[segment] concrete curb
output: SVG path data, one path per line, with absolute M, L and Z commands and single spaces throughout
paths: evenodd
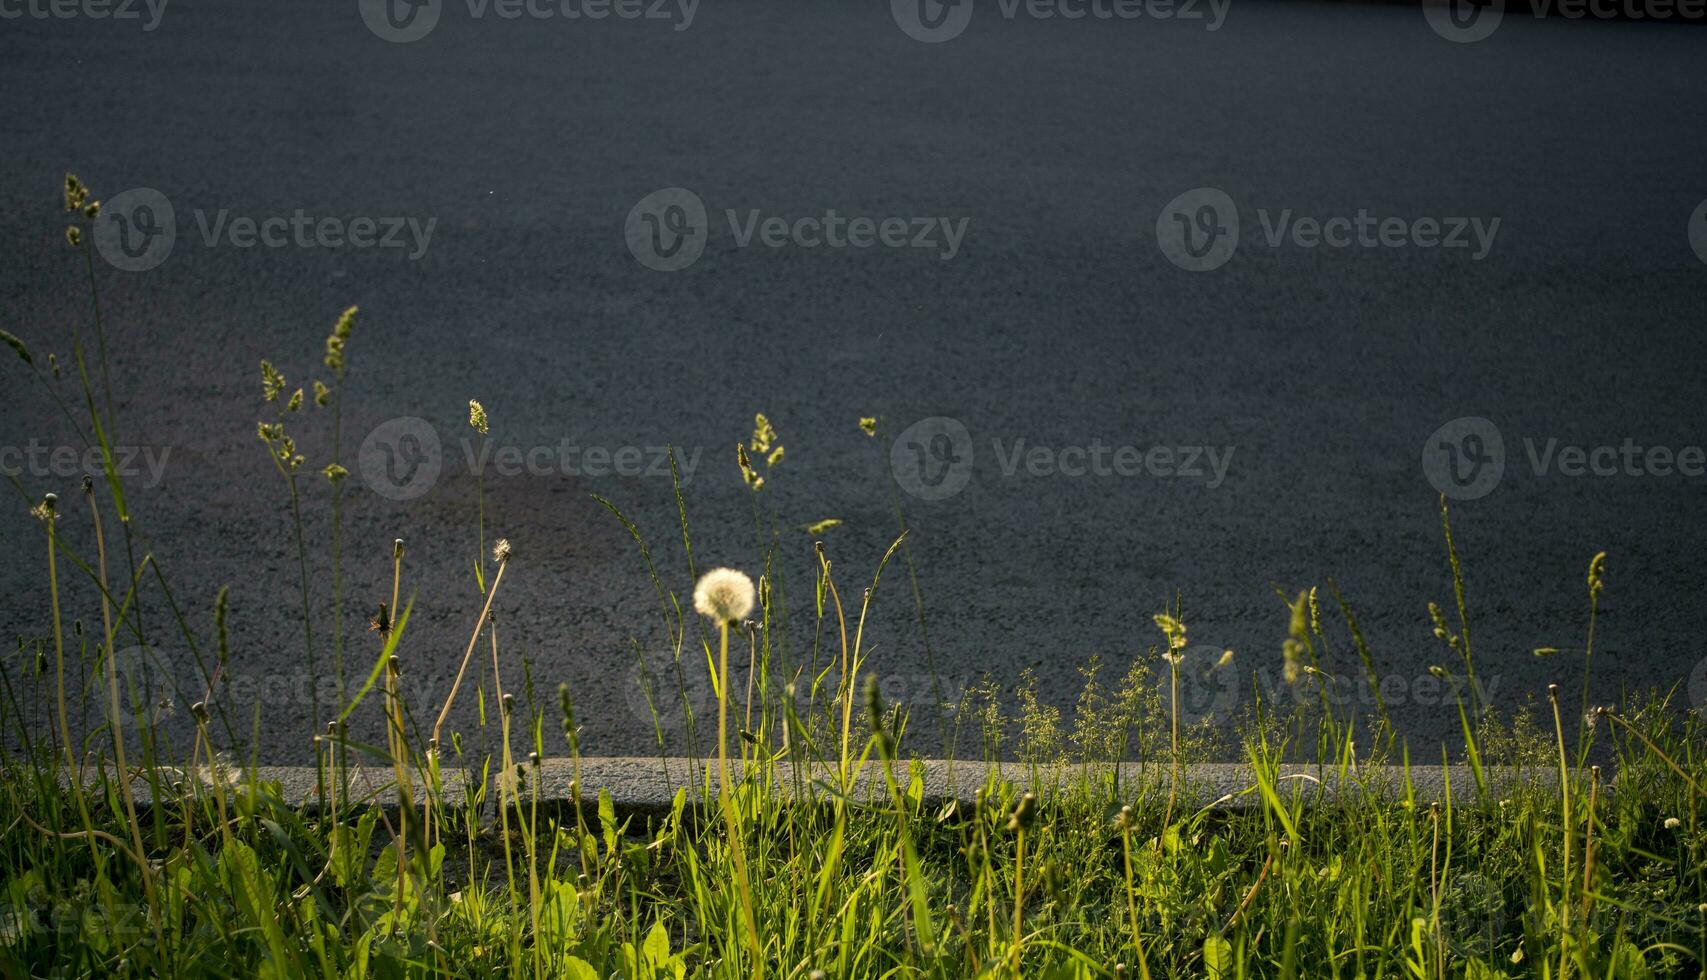
M 685 758 L 599 757 L 580 761 L 581 800 L 595 801 L 601 791 L 609 792 L 618 813 L 648 815 L 669 813 L 678 790 L 686 788 L 690 805 L 701 787 L 716 788 L 716 760 L 691 761 Z M 1313 765 L 1291 764 L 1279 766 L 1277 787 L 1286 799 L 1296 790 L 1314 802 L 1330 801 L 1342 795 L 1372 794 L 1397 799 L 1410 795 L 1420 806 L 1475 794 L 1475 780 L 1469 766 L 1413 766 L 1408 773 L 1399 767 L 1365 767 L 1344 774 Z M 1035 770 L 1019 763 L 987 764 L 981 761 L 928 759 L 896 764 L 896 778 L 905 788 L 915 770 L 921 778 L 924 802 L 933 808 L 954 800 L 970 803 L 988 775 L 1026 789 L 1064 785 L 1081 778 L 1107 779 L 1114 768 L 1066 766 Z M 1261 806 L 1254 769 L 1245 763 L 1201 763 L 1181 769 L 1181 797 L 1193 806 L 1237 811 Z M 388 809 L 396 806 L 391 769 L 362 768 L 349 771 L 345 801 L 354 806 L 378 805 Z M 283 799 L 293 805 L 311 805 L 320 798 L 314 768 L 260 766 L 254 772 L 259 781 L 276 784 Z M 779 797 L 832 799 L 833 770 L 823 767 L 809 774 L 785 764 L 779 764 L 771 788 Z M 570 759 L 550 759 L 536 769 L 540 805 L 552 807 L 571 803 L 574 772 Z M 1132 762 L 1120 766 L 1122 797 L 1135 798 L 1141 793 L 1167 789 L 1171 772 L 1166 764 Z M 1503 797 L 1523 785 L 1551 786 L 1557 782 L 1557 770 L 1485 767 L 1490 793 Z M 868 761 L 859 775 L 853 797 L 864 803 L 886 793 L 881 764 Z M 461 801 L 468 776 L 461 770 L 445 770 L 443 777 L 445 799 Z M 134 784 L 139 804 L 150 802 L 150 786 L 140 779 Z M 521 791 L 525 803 L 533 794 L 526 781 Z

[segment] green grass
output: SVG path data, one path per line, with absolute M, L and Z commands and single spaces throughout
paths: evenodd
M 697 579 L 686 498 L 676 486 L 686 569 L 656 569 L 643 531 L 604 501 L 634 539 L 677 656 L 653 690 L 708 672 L 718 717 L 680 720 L 707 770 L 733 774 L 680 791 L 668 816 L 620 820 L 609 796 L 579 792 L 579 732 L 572 690 L 538 696 L 532 664 L 505 651 L 489 610 L 507 575 L 528 575 L 526 541 L 486 551 L 482 509 L 469 595 L 436 599 L 474 611 L 456 688 L 444 704 L 410 704 L 398 679 L 411 658 L 408 550 L 397 541 L 389 581 L 361 585 L 391 593 L 368 636 L 344 638 L 313 600 L 308 578 L 324 569 L 341 604 L 342 539 L 309 540 L 301 508 L 342 500 L 335 457 L 313 479 L 291 433 L 324 417 L 335 439 L 346 344 L 359 339 L 352 309 L 331 332 L 325 362 L 335 382 L 299 396 L 271 363 L 263 373 L 263 449 L 282 478 L 279 513 L 297 551 L 305 661 L 318 682 L 317 636 L 331 636 L 339 703 L 303 737 L 318 759 L 319 804 L 303 807 L 257 776 L 255 743 L 220 695 L 232 661 L 224 590 L 212 598 L 214 629 L 199 634 L 129 515 L 109 448 L 120 425 L 73 331 L 70 383 L 14 335 L 3 335 L 76 431 L 108 459 L 105 486 L 85 485 L 79 507 L 17 491 L 39 519 L 40 540 L 9 558 L 38 565 L 52 617 L 1 675 L 0 968 L 7 976 L 640 977 L 1626 977 L 1700 975 L 1707 964 L 1707 828 L 1697 814 L 1707 776 L 1707 730 L 1662 694 L 1596 712 L 1580 734 L 1605 556 L 1593 558 L 1583 599 L 1582 698 L 1553 687 L 1541 713 L 1498 711 L 1474 698 L 1469 602 L 1444 505 L 1441 524 L 1455 587 L 1450 613 L 1431 605 L 1447 687 L 1457 692 L 1463 739 L 1416 764 L 1465 763 L 1472 774 L 1438 804 L 1362 786 L 1379 765 L 1411 766 L 1379 703 L 1379 679 L 1352 612 L 1331 583 L 1288 596 L 1275 635 L 1293 697 L 1257 706 L 1229 745 L 1207 724 L 1185 725 L 1175 702 L 1189 628 L 1180 604 L 1154 617 L 1155 641 L 1110 682 L 1098 661 L 1082 667 L 1083 695 L 1069 714 L 1043 703 L 1033 673 L 1008 697 L 990 680 L 926 718 L 883 704 L 863 669 L 865 624 L 874 603 L 911 602 L 923 639 L 929 626 L 897 499 L 895 545 L 851 592 L 829 549 L 775 518 L 765 486 L 785 472 L 776 429 L 761 415 L 738 467 L 752 493 L 756 606 L 735 592 L 699 605 L 716 617 L 702 623 L 684 606 Z M 120 682 L 108 651 L 170 627 L 195 654 L 207 698 L 192 705 L 192 744 L 174 746 Z M 914 756 L 1017 759 L 959 803 L 928 803 Z M 1252 776 L 1233 800 L 1210 800 L 1184 777 L 1189 761 L 1238 756 Z M 1335 712 L 1323 671 L 1360 664 L 1375 708 L 1367 719 Z M 540 800 L 540 761 L 566 760 L 578 777 L 566 806 Z M 816 572 L 785 592 L 782 560 L 812 546 Z M 377 797 L 349 794 L 351 766 L 392 774 Z M 100 608 L 62 609 L 63 581 L 90 582 Z M 445 728 L 454 702 L 479 706 L 477 732 Z M 1489 765 L 1519 765 L 1550 777 L 1484 782 Z M 72 521 L 97 542 L 96 555 L 77 554 L 60 530 Z M 882 424 L 868 418 L 849 436 L 882 448 Z M 1343 790 L 1312 804 L 1312 780 L 1334 776 Z M 86 222 L 81 185 L 68 182 L 67 207 Z M 1313 762 L 1319 776 L 1280 775 L 1281 762 Z M 732 680 L 731 663 L 753 665 L 743 691 Z M 371 724 L 385 734 L 378 745 L 350 737 Z M 106 546 L 116 517 L 126 548 Z

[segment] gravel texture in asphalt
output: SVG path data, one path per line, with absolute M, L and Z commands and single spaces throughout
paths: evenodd
M 359 303 L 343 389 L 345 671 L 359 684 L 379 649 L 366 621 L 390 594 L 392 539 L 406 538 L 404 684 L 424 728 L 446 695 L 480 607 L 473 562 L 502 535 L 515 549 L 495 605 L 506 688 L 524 691 L 524 657 L 555 732 L 555 684 L 571 684 L 588 753 L 646 756 L 658 743 L 635 664 L 670 673 L 671 632 L 637 544 L 595 493 L 632 519 L 686 618 L 685 698 L 709 706 L 683 536 L 662 447 L 676 446 L 695 565 L 760 570 L 761 545 L 775 527 L 792 664 L 812 665 L 812 541 L 824 540 L 850 614 L 905 513 L 929 651 L 903 558 L 885 572 L 864 636 L 885 696 L 920 713 L 987 677 L 1009 690 L 1033 667 L 1044 699 L 1070 713 L 1092 654 L 1116 674 L 1162 639 L 1150 616 L 1178 600 L 1198 670 L 1234 649 L 1231 668 L 1188 683 L 1188 712 L 1230 726 L 1255 691 L 1284 700 L 1285 595 L 1335 581 L 1357 614 L 1394 716 L 1422 759 L 1459 731 L 1452 697 L 1427 668 L 1454 664 L 1426 609 L 1454 603 L 1436 496 L 1450 492 L 1479 678 L 1492 702 L 1513 708 L 1559 681 L 1577 705 L 1591 555 L 1610 553 L 1595 643 L 1595 700 L 1675 684 L 1685 705 L 1707 699 L 1703 401 L 1707 314 L 1707 63 L 1695 25 L 1507 16 L 1485 40 L 1458 44 L 1415 8 L 1242 0 L 1186 16 L 1071 19 L 981 0 L 974 6 L 713 0 L 584 7 L 445 0 L 407 18 L 378 4 L 172 3 L 129 19 L 25 11 L 0 22 L 1 325 L 67 370 L 55 389 L 79 415 L 70 336 L 79 328 L 99 388 L 85 259 L 65 245 L 60 178 L 75 170 L 108 205 L 90 233 L 137 556 L 152 555 L 210 658 L 215 590 L 230 585 L 229 722 L 270 763 L 308 758 L 311 700 L 288 491 L 257 437 L 263 357 L 297 386 L 324 378 L 323 341 L 341 309 Z M 30 497 L 57 490 L 69 547 L 94 553 L 79 480 L 83 442 L 27 366 L 6 352 L 0 461 Z M 309 406 L 286 422 L 299 444 L 318 668 L 332 663 L 328 411 Z M 148 653 L 123 639 L 124 675 L 181 729 L 197 671 L 153 576 L 140 601 Z M 16 494 L 0 514 L 0 629 L 40 639 L 49 625 L 44 538 Z M 1323 662 L 1347 707 L 1373 712 L 1347 630 L 1335 613 Z M 786 449 L 755 498 L 734 455 L 763 411 Z M 94 630 L 100 610 L 86 575 L 61 561 L 64 613 Z M 33 646 L 6 668 L 32 725 L 43 731 Z M 682 729 L 662 682 L 663 740 L 679 749 Z M 476 702 L 466 686 L 452 724 L 472 732 Z M 469 398 L 490 413 L 488 436 L 469 428 Z M 490 676 L 491 649 L 480 646 L 469 683 Z M 918 752 L 942 754 L 931 721 Z M 114 567 L 126 553 L 108 512 Z

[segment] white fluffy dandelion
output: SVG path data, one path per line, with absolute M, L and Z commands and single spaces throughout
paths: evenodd
M 742 572 L 727 568 L 716 568 L 704 574 L 697 583 L 694 592 L 694 606 L 697 612 L 721 624 L 738 622 L 746 618 L 754 606 L 755 590 L 752 580 Z

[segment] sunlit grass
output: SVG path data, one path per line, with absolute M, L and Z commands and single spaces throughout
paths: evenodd
M 86 366 L 80 334 L 69 335 L 76 394 L 15 335 L 2 337 L 106 463 L 105 485 L 84 484 L 84 509 L 16 487 L 42 534 L 12 559 L 39 568 L 51 618 L 4 671 L 0 876 L 0 967 L 7 976 L 120 976 L 943 977 L 1624 977 L 1698 975 L 1707 963 L 1707 830 L 1697 814 L 1707 776 L 1701 719 L 1659 695 L 1600 710 L 1587 704 L 1595 610 L 1608 581 L 1604 554 L 1588 562 L 1581 698 L 1552 687 L 1544 714 L 1500 712 L 1477 700 L 1469 599 L 1445 507 L 1441 526 L 1455 586 L 1451 614 L 1429 606 L 1444 665 L 1432 669 L 1457 697 L 1462 739 L 1414 760 L 1387 720 L 1374 663 L 1349 605 L 1331 583 L 1284 597 L 1274 654 L 1296 696 L 1281 705 L 1259 700 L 1233 745 L 1181 716 L 1180 676 L 1192 651 L 1184 603 L 1132 618 L 1158 630 L 1110 684 L 1099 660 L 1082 667 L 1083 693 L 1068 717 L 1039 697 L 1035 672 L 1007 692 L 989 680 L 924 720 L 883 702 L 866 666 L 865 626 L 875 603 L 912 602 L 924 638 L 927 622 L 898 501 L 896 538 L 875 568 L 841 578 L 831 548 L 774 517 L 766 485 L 786 469 L 774 425 L 761 414 L 736 463 L 753 499 L 753 573 L 696 566 L 686 498 L 675 485 L 680 525 L 687 568 L 655 568 L 644 531 L 602 500 L 633 537 L 674 651 L 671 670 L 646 682 L 679 689 L 703 670 L 716 699 L 716 720 L 681 718 L 690 745 L 713 756 L 662 816 L 623 819 L 609 794 L 582 790 L 579 722 L 571 688 L 537 699 L 532 665 L 505 650 L 490 610 L 505 577 L 529 575 L 528 541 L 500 539 L 487 551 L 483 497 L 467 594 L 416 597 L 403 538 L 394 542 L 383 604 L 365 641 L 331 631 L 339 702 L 311 733 L 319 792 L 308 806 L 258 777 L 256 748 L 222 695 L 231 664 L 225 591 L 213 597 L 215 635 L 198 635 L 152 554 L 130 554 L 131 528 L 110 446 L 118 421 Z M 284 481 L 283 513 L 297 550 L 305 665 L 319 689 L 310 567 L 330 570 L 335 620 L 345 562 L 336 516 L 322 554 L 304 531 L 303 459 L 292 434 L 324 408 L 335 446 L 345 358 L 358 343 L 352 307 L 330 333 L 325 361 L 332 380 L 294 389 L 270 362 L 260 374 L 264 452 Z M 111 650 L 145 634 L 138 597 L 146 591 L 195 655 L 203 696 L 190 706 L 192 744 L 172 747 L 120 680 Z M 442 703 L 410 703 L 399 680 L 414 655 L 407 632 L 417 601 L 471 615 L 456 680 Z M 931 799 L 917 756 L 947 754 L 1013 764 L 975 768 L 955 799 Z M 1335 714 L 1323 664 L 1361 663 L 1375 710 L 1369 719 Z M 1241 757 L 1247 778 L 1233 794 L 1211 799 L 1188 765 L 1213 757 Z M 1453 761 L 1469 774 L 1435 797 L 1411 791 L 1412 767 Z M 62 580 L 76 575 L 98 593 L 99 610 L 62 609 Z M 541 795 L 544 765 L 562 760 L 574 774 L 564 801 Z M 787 593 L 779 569 L 810 547 L 814 574 Z M 459 696 L 476 703 L 477 733 L 447 727 Z M 81 222 L 94 218 L 86 187 L 68 179 L 67 206 Z M 77 554 L 61 528 L 86 521 L 96 554 Z M 344 474 L 335 457 L 320 469 L 335 511 Z M 385 730 L 380 745 L 351 739 L 350 728 L 376 718 Z M 377 796 L 350 778 L 355 767 L 390 774 Z M 126 555 L 108 554 L 106 513 L 124 527 Z M 903 555 L 910 596 L 882 576 Z M 881 439 L 881 420 L 866 417 L 848 437 Z M 1213 669 L 1238 670 L 1249 654 L 1224 653 Z M 1493 766 L 1523 766 L 1526 778 L 1497 778 Z M 471 400 L 470 424 L 485 432 L 486 411 Z M 729 664 L 749 663 L 743 692 Z

